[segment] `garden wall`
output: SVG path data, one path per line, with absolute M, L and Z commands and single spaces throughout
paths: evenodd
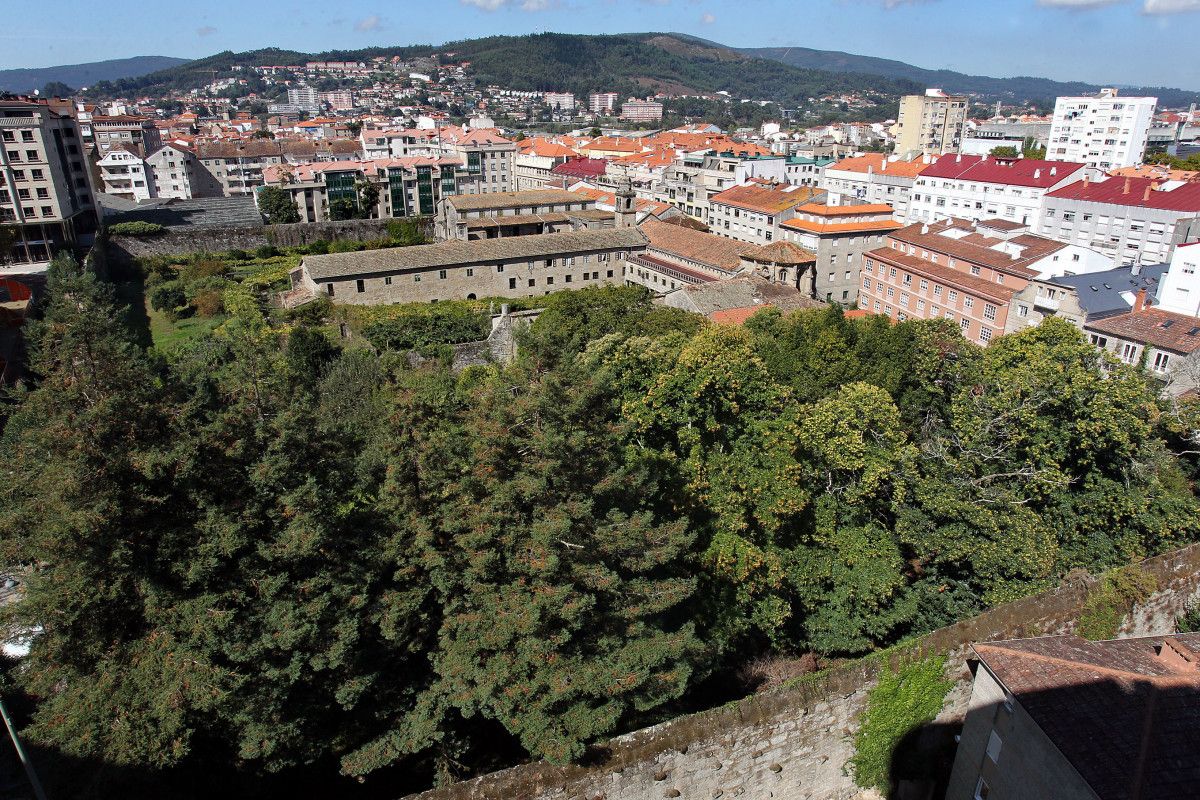
M 619 737 L 598 748 L 587 764 L 557 767 L 538 761 L 412 796 L 413 800 L 482 800 L 486 798 L 526 798 L 532 800 L 656 800 L 662 798 L 713 800 L 720 798 L 806 798 L 810 800 L 842 800 L 861 796 L 845 764 L 853 752 L 853 737 L 868 693 L 886 656 L 875 656 L 854 661 L 718 709 L 687 716 Z M 1000 606 L 970 619 L 926 635 L 912 645 L 892 652 L 948 653 L 948 670 L 959 680 L 938 720 L 961 719 L 969 696 L 970 673 L 966 665 L 970 643 L 1074 632 L 1091 580 L 1083 574 L 1058 589 Z M 1120 636 L 1152 635 L 1173 632 L 1175 619 L 1200 592 L 1200 544 L 1144 561 L 1141 568 L 1156 577 L 1160 589 L 1137 607 L 1123 621 Z

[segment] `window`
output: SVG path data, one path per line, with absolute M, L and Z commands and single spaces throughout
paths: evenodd
M 963 301 L 964 308 L 968 309 L 973 308 L 974 303 L 974 299 L 968 296 L 964 298 L 964 303 Z
M 536 279 L 531 278 L 529 279 L 528 280 L 528 287 L 534 287 L 536 283 Z
M 1094 345 L 1098 347 L 1105 348 L 1107 345 L 1107 338 L 1096 334 L 1090 334 L 1090 342 Z
M 359 294 L 365 292 L 365 281 L 362 279 L 357 279 L 356 282 L 356 289 Z
M 467 268 L 465 272 L 467 277 L 472 277 L 474 274 L 474 269 L 472 268 Z
M 606 275 L 607 278 L 613 278 L 614 274 L 613 270 L 607 270 Z
M 934 290 L 934 295 L 940 297 L 943 293 L 943 288 L 939 285 L 935 285 Z
M 546 284 L 549 285 L 553 285 L 554 281 L 553 275 L 546 278 Z
M 326 283 L 326 292 L 328 296 L 333 297 L 335 294 L 335 288 L 333 283 Z
M 446 279 L 447 277 L 447 270 L 443 269 L 439 271 L 439 279 Z
M 863 282 L 863 288 L 867 290 L 871 290 L 871 279 L 864 277 Z
M 981 327 L 979 337 L 981 341 L 986 343 L 989 342 L 992 337 L 993 333 L 992 329 L 985 327 Z
M 984 314 L 984 318 L 990 320 L 996 320 L 997 307 L 991 304 L 985 304 Z M 1020 315 L 1024 317 L 1024 314 Z
M 955 302 L 958 298 L 958 292 L 954 290 L 950 290 L 948 297 L 949 302 Z
M 978 780 L 974 796 L 974 800 L 988 800 L 990 793 L 990 788 L 986 781 L 981 776 Z
M 1120 355 L 1121 359 L 1127 363 L 1133 363 L 1137 357 L 1137 346 L 1131 343 L 1127 343 L 1122 346 Z
M 1002 748 L 1002 741 L 998 734 L 993 730 L 990 734 L 986 749 L 986 753 L 993 763 L 998 763 L 998 758 Z M 987 331 L 990 338 L 990 332 L 985 327 L 984 331 Z M 983 335 L 981 331 L 981 339 Z
M 892 298 L 895 296 L 895 292 L 893 287 L 888 287 L 887 290 L 887 296 L 888 298 Z
M 567 283 L 571 283 L 572 281 L 573 276 L 569 274 L 567 274 L 564 279 L 566 284 Z
M 1161 373 L 1166 372 L 1169 361 L 1169 354 L 1164 352 L 1159 351 L 1155 355 L 1153 362 L 1153 371 Z
M 970 324 L 970 320 L 966 318 L 960 319 L 960 328 L 965 335 L 969 330 Z
M 504 264 L 500 264 L 496 266 L 496 273 L 500 273 L 504 272 Z
M 413 275 L 414 283 L 417 282 L 421 282 L 421 276 L 422 275 L 418 274 Z
M 517 279 L 515 278 L 509 278 L 509 289 L 516 289 Z
M 970 275 L 976 276 L 980 275 L 981 271 L 980 266 L 971 266 L 970 271 Z
M 925 280 L 920 280 L 919 287 L 921 291 L 928 291 L 928 282 Z
M 384 281 L 384 285 L 392 285 L 393 280 L 391 276 L 385 276 Z
M 893 267 L 889 269 L 889 277 L 893 278 L 896 277 L 897 273 L 897 268 Z

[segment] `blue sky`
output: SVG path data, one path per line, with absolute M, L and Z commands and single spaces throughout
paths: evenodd
M 690 33 L 734 46 L 804 46 L 898 59 L 921 66 L 997 76 L 1030 75 L 1104 83 L 1162 85 L 1200 89 L 1200 64 L 1194 37 L 1200 18 L 1200 0 L 336 0 L 205 0 L 157 5 L 146 0 L 32 2 L 12 0 L 0 33 L 0 68 L 47 66 L 147 54 L 199 57 L 226 49 L 243 50 L 273 45 L 305 51 L 444 41 L 492 34 L 543 31 L 610 33 L 657 30 Z

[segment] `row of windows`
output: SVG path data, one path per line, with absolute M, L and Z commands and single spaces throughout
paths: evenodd
M 25 143 L 31 143 L 35 141 L 34 135 L 31 130 L 24 130 L 20 132 L 21 134 L 21 141 Z M 11 130 L 5 130 L 3 133 L 3 141 L 7 143 L 14 142 L 16 141 L 16 132 Z
M 600 280 L 600 271 L 582 272 L 581 281 Z M 357 293 L 366 293 L 366 279 L 356 279 L 355 286 Z M 335 283 L 326 283 L 326 292 L 328 296 L 335 296 Z M 508 289 L 517 289 L 519 278 L 511 277 L 508 281 Z M 547 276 L 544 280 L 544 286 L 555 286 L 555 276 Z M 537 286 L 537 278 L 527 278 L 527 287 L 532 288 Z M 574 275 L 568 274 L 563 277 L 565 285 L 573 282 Z M 393 285 L 393 276 L 385 276 L 383 280 L 384 285 Z M 439 270 L 439 279 L 445 279 L 447 275 L 447 270 Z M 606 278 L 614 278 L 614 270 L 606 270 Z M 413 276 L 415 282 L 421 282 L 422 277 L 419 273 Z M 469 267 L 466 275 L 471 276 L 475 272 Z M 472 294 L 470 299 L 475 299 Z

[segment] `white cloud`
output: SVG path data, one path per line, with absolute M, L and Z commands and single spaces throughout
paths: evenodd
M 384 21 L 378 14 L 371 14 L 355 23 L 354 27 L 357 32 L 369 32 L 381 30 L 384 26 Z
M 217 28 L 212 26 L 206 25 L 200 27 L 196 29 L 196 35 L 201 37 L 205 37 L 217 32 Z
M 701 22 L 706 25 L 712 24 L 716 21 L 716 17 L 711 13 L 704 13 L 701 18 Z
M 1147 14 L 1158 15 L 1200 11 L 1200 0 L 1144 0 L 1143 13 Z
M 521 9 L 528 12 L 534 12 L 544 10 L 550 6 L 550 0 L 523 0 L 521 4 Z
M 508 0 L 459 0 L 465 5 L 471 5 L 487 11 L 495 11 L 507 4 Z

